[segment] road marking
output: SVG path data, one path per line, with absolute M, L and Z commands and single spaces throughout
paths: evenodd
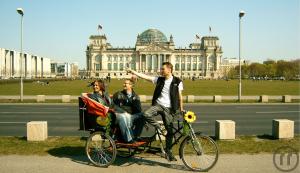
M 33 114 L 38 114 L 36 113 L 43 114 L 57 114 L 62 112 L 0 112 L 0 114 L 30 114 L 28 113 Z
M 271 112 L 255 112 L 258 114 L 267 114 L 280 113 L 291 113 L 300 112 L 300 111 L 275 111 Z
M 39 109 L 52 110 L 68 110 L 70 108 L 37 108 Z
M 265 109 L 268 108 L 272 108 L 272 109 L 276 107 L 266 107 L 262 105 L 260 106 L 238 106 L 234 108 L 241 109 L 248 109 L 261 108 Z
M 0 122 L 0 124 L 26 124 L 28 122 Z
M 194 122 L 194 123 L 199 124 L 208 124 L 208 121 L 202 121 L 198 122 Z

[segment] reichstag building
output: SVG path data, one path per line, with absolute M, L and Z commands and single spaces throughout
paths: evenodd
M 219 38 L 214 36 L 205 36 L 191 44 L 186 48 L 180 48 L 175 46 L 172 34 L 168 39 L 162 32 L 156 29 L 149 29 L 137 35 L 136 43 L 134 47 L 128 48 L 120 48 L 114 47 L 109 43 L 108 43 L 105 35 L 91 35 L 89 39 L 89 45 L 87 46 L 86 55 L 87 72 L 89 77 L 96 78 L 105 78 L 109 76 L 112 78 L 123 78 L 127 76 L 125 69 L 128 67 L 137 71 L 152 75 L 159 73 L 162 63 L 167 61 L 172 63 L 174 67 L 173 75 L 184 78 L 217 78 L 222 76 L 220 66 L 221 66 L 222 48 L 219 44 Z

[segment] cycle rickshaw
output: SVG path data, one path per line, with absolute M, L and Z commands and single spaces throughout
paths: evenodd
M 106 107 L 91 99 L 84 93 L 79 99 L 79 108 L 80 130 L 90 131 L 90 135 L 87 139 L 85 149 L 86 154 L 91 163 L 92 163 L 96 166 L 103 167 L 107 167 L 113 163 L 117 156 L 124 157 L 131 157 L 138 152 L 142 152 L 150 150 L 155 150 L 160 152 L 162 157 L 166 157 L 162 137 L 165 135 L 155 129 L 153 135 L 150 137 L 144 138 L 140 141 L 132 144 L 123 142 L 120 139 L 120 133 L 118 133 L 118 127 L 112 123 L 107 126 L 107 123 L 112 120 L 107 116 L 110 112 L 108 107 Z M 213 139 L 208 136 L 204 135 L 200 132 L 195 132 L 190 123 L 196 119 L 196 115 L 192 112 L 187 111 L 184 116 L 180 115 L 177 115 L 176 121 L 173 125 L 174 137 L 172 147 L 177 144 L 179 145 L 179 157 L 187 168 L 193 171 L 207 171 L 213 167 L 217 162 L 219 153 L 218 148 Z M 158 138 L 159 143 L 159 147 L 152 146 L 153 142 Z

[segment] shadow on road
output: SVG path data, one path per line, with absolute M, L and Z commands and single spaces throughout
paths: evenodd
M 176 163 L 168 162 L 170 163 L 162 163 L 165 161 L 157 161 L 153 160 L 157 158 L 158 157 L 144 156 L 135 156 L 137 157 L 125 158 L 119 158 L 118 156 L 113 165 L 123 167 L 129 166 L 135 164 L 139 165 L 156 166 L 164 167 L 166 168 L 179 170 L 188 171 L 188 170 L 184 165 L 180 165 Z M 155 158 L 154 159 L 150 159 L 153 158 Z
M 123 158 L 117 157 L 113 164 L 115 166 L 126 167 L 134 164 L 152 166 L 159 166 L 172 169 L 181 170 L 187 171 L 188 170 L 184 165 L 180 165 L 176 163 L 172 162 L 167 163 L 163 163 L 164 161 L 158 161 L 154 160 L 159 157 L 155 156 L 145 156 L 137 155 L 139 156 L 128 158 Z M 75 147 L 70 146 L 66 147 L 63 147 L 55 148 L 48 150 L 48 153 L 53 156 L 63 158 L 68 158 L 77 163 L 86 165 L 90 165 L 92 166 L 84 152 L 86 148 L 82 147 Z
M 48 150 L 48 153 L 53 156 L 63 158 L 68 158 L 75 162 L 82 164 L 84 164 L 88 165 L 89 163 L 89 161 L 84 152 L 85 150 L 85 148 L 84 147 L 80 147 L 76 146 L 77 147 L 71 146 L 66 146 L 68 147 L 63 147 L 55 148 Z

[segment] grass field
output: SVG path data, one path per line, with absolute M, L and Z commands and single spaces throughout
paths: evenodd
M 70 95 L 79 95 L 83 92 L 91 92 L 92 88 L 87 87 L 89 80 L 74 80 L 72 81 L 52 81 L 47 85 L 42 85 L 35 82 L 24 82 L 24 95 L 37 95 L 41 94 L 46 95 L 61 95 L 65 94 Z M 247 80 L 242 82 L 242 95 L 300 95 L 300 81 L 253 81 Z M 184 84 L 184 89 L 183 94 L 186 95 L 237 95 L 238 87 L 238 81 L 236 80 L 227 81 L 221 80 L 196 80 L 198 81 L 185 80 L 183 84 Z M 0 95 L 19 95 L 20 91 L 20 85 L 17 81 L 16 83 L 0 83 Z M 141 95 L 153 95 L 154 86 L 152 83 L 142 80 L 140 80 L 136 83 L 135 88 L 136 92 Z M 122 89 L 123 80 L 112 80 L 111 83 L 107 83 L 107 89 L 111 94 L 117 91 Z
M 42 142 L 27 142 L 26 137 L 0 137 L 0 155 L 9 155 L 13 154 L 24 155 L 46 155 L 48 154 L 56 156 L 66 156 L 84 155 L 84 147 L 86 139 L 79 137 L 49 137 L 46 141 Z M 225 140 L 217 141 L 220 153 L 236 153 L 241 154 L 245 153 L 249 154 L 264 153 L 272 153 L 278 148 L 282 146 L 292 146 L 293 148 L 300 149 L 300 137 L 296 135 L 294 139 L 276 140 L 272 139 L 268 136 L 237 136 L 236 140 Z M 178 154 L 179 145 L 175 145 L 173 149 L 174 154 Z M 153 145 L 155 146 L 159 146 L 159 142 L 154 142 Z

